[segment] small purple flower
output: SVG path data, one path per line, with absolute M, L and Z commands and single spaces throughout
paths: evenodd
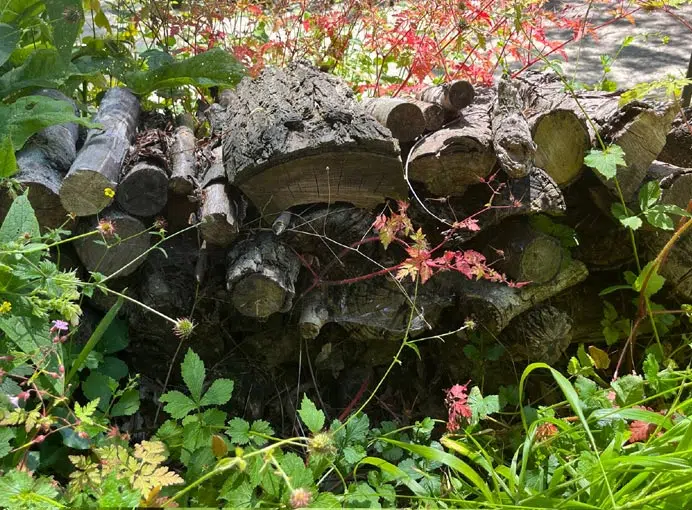
M 52 329 L 51 327 L 50 332 L 64 331 L 68 331 L 69 326 L 67 322 L 62 320 L 55 320 L 54 319 Z

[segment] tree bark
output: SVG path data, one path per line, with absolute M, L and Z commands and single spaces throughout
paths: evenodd
M 203 189 L 202 205 L 200 213 L 200 231 L 202 238 L 210 244 L 221 246 L 229 246 L 235 238 L 239 230 L 236 208 L 229 198 L 226 189 L 226 183 L 216 181 Z
M 422 134 L 426 126 L 424 115 L 420 108 L 415 104 L 401 99 L 385 97 L 378 98 L 368 98 L 363 100 L 362 103 L 364 110 L 371 115 L 381 124 L 391 131 L 393 137 L 403 142 L 414 140 Z
M 508 353 L 512 360 L 525 360 L 529 362 L 542 362 L 552 365 L 560 360 L 572 341 L 572 335 L 573 321 L 569 314 L 550 305 L 540 305 L 514 318 L 502 333 L 501 340 L 503 344 L 508 346 Z
M 684 108 L 684 115 L 678 115 L 672 124 L 672 128 L 667 135 L 665 145 L 661 153 L 658 155 L 657 160 L 680 167 L 687 168 L 692 168 L 692 108 Z
M 235 308 L 244 315 L 261 319 L 265 319 L 274 313 L 290 311 L 295 293 L 295 284 L 300 268 L 300 261 L 294 252 L 279 241 L 271 232 L 262 232 L 235 244 L 228 253 L 227 288 L 231 295 L 231 300 Z
M 437 104 L 450 113 L 457 114 L 461 109 L 466 107 L 473 102 L 475 95 L 474 87 L 468 82 L 463 80 L 459 80 L 440 85 L 429 87 L 416 94 L 417 99 L 431 103 Z
M 423 101 L 411 98 L 406 98 L 405 100 L 417 106 L 423 114 L 425 122 L 425 130 L 431 132 L 439 130 L 443 126 L 445 119 L 445 111 L 439 104 Z
M 81 261 L 89 271 L 96 271 L 107 276 L 112 275 L 117 272 L 117 277 L 124 277 L 131 274 L 141 266 L 145 259 L 142 255 L 150 248 L 150 236 L 144 224 L 138 219 L 115 208 L 109 208 L 100 215 L 101 221 L 108 221 L 112 223 L 120 241 L 111 235 L 94 235 L 74 241 L 76 251 Z M 83 233 L 95 230 L 99 225 L 99 219 L 95 217 L 89 217 L 80 221 L 78 232 Z M 105 241 L 109 246 L 100 244 Z
M 349 202 L 368 209 L 383 202 L 386 197 L 401 198 L 407 196 L 407 187 L 403 177 L 398 145 L 386 129 L 369 116 L 355 100 L 352 91 L 342 80 L 300 63 L 293 63 L 286 69 L 266 68 L 256 80 L 244 79 L 238 86 L 233 97 L 229 98 L 227 130 L 224 135 L 224 160 L 229 182 L 239 187 L 259 210 L 267 214 L 277 214 L 295 205 L 318 203 Z
M 468 185 L 476 184 L 489 175 L 497 160 L 492 147 L 492 132 L 490 122 L 490 112 L 494 98 L 494 92 L 489 89 L 480 89 L 475 101 L 462 112 L 459 120 L 451 125 L 427 136 L 414 146 L 408 157 L 407 164 L 408 176 L 411 180 L 423 183 L 429 192 L 437 196 L 462 195 Z
M 179 126 L 174 132 L 170 155 L 171 161 L 171 173 L 169 183 L 169 188 L 174 194 L 186 196 L 192 194 L 196 186 L 196 165 L 195 150 L 196 144 L 194 132 L 188 126 Z
M 102 129 L 90 129 L 85 143 L 64 180 L 60 192 L 60 198 L 64 208 L 78 216 L 86 216 L 99 213 L 112 202 L 113 197 L 103 191 L 108 187 L 116 191 L 122 167 L 134 137 L 140 112 L 139 100 L 128 90 L 123 88 L 113 88 L 106 92 L 94 121 L 103 125 Z
M 533 167 L 536 150 L 527 121 L 523 115 L 517 88 L 509 78 L 503 78 L 498 84 L 497 101 L 493 110 L 491 121 L 493 146 L 499 163 L 503 170 L 512 178 L 518 178 L 526 176 Z

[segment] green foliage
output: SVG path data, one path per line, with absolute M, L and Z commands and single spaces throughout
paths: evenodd
M 302 420 L 311 432 L 314 434 L 318 433 L 324 427 L 325 419 L 324 413 L 316 408 L 315 404 L 304 394 L 301 406 L 298 412 Z
M 584 163 L 589 167 L 593 169 L 607 180 L 615 179 L 618 166 L 626 166 L 624 150 L 616 145 L 611 145 L 602 150 L 592 149 L 584 159 Z
M 642 216 L 652 227 L 664 230 L 673 230 L 674 226 L 673 215 L 689 218 L 691 214 L 676 205 L 660 203 L 661 197 L 661 190 L 658 181 L 649 181 L 643 185 L 638 194 L 638 201 L 640 212 L 636 214 L 628 208 L 619 203 L 613 203 L 611 210 L 612 214 L 618 219 L 623 226 L 632 230 L 637 230 L 643 225 Z

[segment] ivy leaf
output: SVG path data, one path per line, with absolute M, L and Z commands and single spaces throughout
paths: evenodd
M 647 287 L 644 291 L 644 294 L 647 298 L 652 296 L 661 290 L 665 282 L 665 278 L 659 275 L 653 265 L 655 261 L 651 261 L 643 268 L 640 274 L 635 281 L 633 287 L 637 292 L 641 292 L 646 276 L 648 275 Z
M 201 406 L 220 405 L 226 404 L 231 398 L 234 387 L 234 381 L 227 379 L 216 379 L 204 395 L 200 403 Z
M 206 374 L 204 364 L 200 358 L 192 349 L 188 349 L 182 365 L 182 377 L 191 394 L 192 398 L 195 402 L 199 403 L 201 398 L 203 385 Z
M 233 443 L 240 445 L 244 445 L 250 442 L 250 438 L 249 434 L 250 430 L 250 425 L 246 420 L 236 417 L 228 422 L 228 427 L 225 432 L 230 436 Z
M 653 180 L 646 183 L 640 190 L 638 195 L 640 208 L 643 212 L 656 204 L 660 198 L 661 194 L 661 190 L 658 181 Z
M 644 397 L 644 382 L 641 376 L 628 374 L 612 382 L 611 385 L 615 392 L 618 405 L 623 406 L 627 406 L 635 404 L 641 401 Z
M 618 166 L 626 166 L 626 162 L 624 159 L 625 154 L 621 147 L 617 145 L 610 145 L 604 151 L 593 149 L 590 152 L 584 159 L 584 163 L 608 180 L 615 178 Z
M 472 412 L 471 424 L 476 424 L 481 420 L 487 418 L 489 415 L 500 411 L 499 399 L 499 395 L 490 395 L 486 397 L 483 397 L 478 387 L 474 386 L 469 393 L 467 403 Z
M 317 409 L 314 403 L 304 394 L 301 406 L 298 412 L 303 422 L 313 434 L 317 433 L 323 428 L 325 421 L 325 416 L 323 412 Z
M 167 404 L 163 409 L 170 414 L 173 419 L 181 419 L 197 408 L 197 404 L 184 394 L 178 391 L 171 391 L 164 394 L 160 397 L 160 402 L 166 402 Z

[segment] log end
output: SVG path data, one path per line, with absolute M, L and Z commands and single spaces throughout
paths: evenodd
M 113 201 L 113 195 L 109 190 L 115 191 L 117 187 L 116 183 L 111 181 L 98 172 L 89 170 L 77 170 L 67 175 L 63 181 L 60 191 L 60 198 L 62 205 L 65 210 L 78 216 L 87 216 L 97 214 L 110 205 Z
M 277 312 L 285 311 L 291 304 L 292 296 L 277 281 L 262 274 L 250 274 L 234 282 L 231 290 L 231 300 L 235 308 L 244 315 L 260 319 L 264 319 Z
M 447 94 L 447 99 L 451 108 L 455 110 L 459 110 L 471 104 L 475 96 L 475 91 L 473 86 L 468 82 L 464 80 L 458 80 L 449 84 Z
M 574 112 L 567 110 L 556 110 L 542 116 L 534 122 L 532 130 L 533 139 L 537 147 L 535 158 L 535 165 L 545 170 L 555 181 L 562 188 L 574 182 L 581 174 L 584 165 L 583 161 L 584 156 L 591 145 L 588 129 L 583 121 Z
M 545 235 L 539 235 L 524 247 L 521 259 L 519 271 L 519 278 L 522 280 L 537 283 L 545 283 L 551 281 L 559 272 L 562 261 L 562 249 L 558 240 Z
M 234 218 L 229 218 L 228 215 L 222 212 L 217 212 L 204 215 L 199 225 L 201 235 L 204 240 L 211 244 L 219 246 L 229 246 L 236 237 L 238 233 L 238 228 Z
M 422 134 L 425 129 L 425 119 L 422 112 L 416 105 L 406 102 L 401 102 L 391 110 L 387 118 L 386 127 L 392 132 L 392 136 L 403 142 L 412 141 Z
M 189 175 L 184 175 L 180 176 L 172 176 L 168 182 L 168 186 L 171 191 L 175 194 L 184 196 L 193 194 L 195 187 L 195 183 L 193 177 Z
M 116 197 L 117 202 L 125 211 L 137 216 L 152 216 L 158 214 L 166 206 L 168 195 L 168 177 L 165 171 L 158 167 L 142 162 L 132 168 L 121 182 Z

